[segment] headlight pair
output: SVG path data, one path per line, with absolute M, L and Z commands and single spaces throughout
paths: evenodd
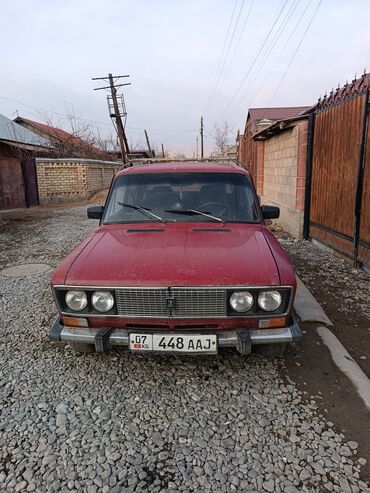
M 271 312 L 277 310 L 281 306 L 282 302 L 282 297 L 280 293 L 274 289 L 270 291 L 261 291 L 258 295 L 257 302 L 259 307 L 263 310 L 267 312 Z M 239 291 L 233 293 L 230 297 L 229 303 L 232 309 L 237 312 L 242 313 L 249 311 L 253 307 L 254 303 L 254 298 L 252 294 L 248 291 Z
M 110 311 L 114 305 L 114 299 L 112 294 L 108 291 L 94 291 L 91 296 L 91 303 L 94 309 L 102 313 Z M 65 300 L 66 304 L 71 310 L 76 312 L 81 311 L 85 309 L 88 303 L 87 295 L 85 291 L 76 290 L 66 291 Z

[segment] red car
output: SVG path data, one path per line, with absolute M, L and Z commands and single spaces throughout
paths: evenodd
M 286 344 L 301 339 L 302 333 L 292 310 L 296 286 L 295 275 L 286 255 L 273 235 L 265 225 L 264 219 L 279 217 L 278 207 L 260 206 L 249 172 L 236 164 L 208 162 L 175 162 L 138 165 L 125 168 L 114 177 L 105 206 L 88 208 L 88 218 L 99 219 L 99 226 L 66 257 L 53 273 L 52 288 L 59 315 L 50 332 L 51 341 L 67 341 L 81 352 L 103 352 L 114 346 L 127 346 L 131 352 L 198 353 L 214 354 L 224 347 L 234 347 L 242 354 L 250 354 L 253 346 L 263 347 L 275 355 L 281 355 Z

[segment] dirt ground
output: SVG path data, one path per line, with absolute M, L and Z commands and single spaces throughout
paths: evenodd
M 323 343 L 316 331 L 317 324 L 306 323 L 301 325 L 305 335 L 302 343 L 289 346 L 283 359 L 282 364 L 287 371 L 290 378 L 304 394 L 307 402 L 314 401 L 321 413 L 332 425 L 334 431 L 358 442 L 359 446 L 358 452 L 360 457 L 367 458 L 367 462 L 361 471 L 364 478 L 370 478 L 370 414 L 366 409 L 363 402 L 352 384 L 337 367 L 332 360 L 328 349 Z

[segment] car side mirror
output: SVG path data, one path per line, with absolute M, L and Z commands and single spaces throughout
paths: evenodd
M 280 214 L 280 208 L 275 206 L 264 205 L 261 207 L 263 218 L 266 219 L 275 219 L 279 218 Z
M 100 220 L 103 214 L 104 208 L 103 206 L 92 206 L 87 209 L 87 217 L 90 219 L 96 219 Z

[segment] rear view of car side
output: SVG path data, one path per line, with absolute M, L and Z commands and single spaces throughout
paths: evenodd
M 233 347 L 243 354 L 250 354 L 253 346 L 263 347 L 276 354 L 281 354 L 286 344 L 301 338 L 302 334 L 292 310 L 296 284 L 294 272 L 282 248 L 264 223 L 264 219 L 278 217 L 278 208 L 259 205 L 251 179 L 247 171 L 232 163 L 160 163 L 130 167 L 119 172 L 113 182 L 105 207 L 91 207 L 88 216 L 100 220 L 100 225 L 62 262 L 53 274 L 52 287 L 59 314 L 50 332 L 52 341 L 68 341 L 81 351 L 105 351 L 114 346 L 124 346 L 133 352 L 149 352 L 215 354 L 224 347 Z

